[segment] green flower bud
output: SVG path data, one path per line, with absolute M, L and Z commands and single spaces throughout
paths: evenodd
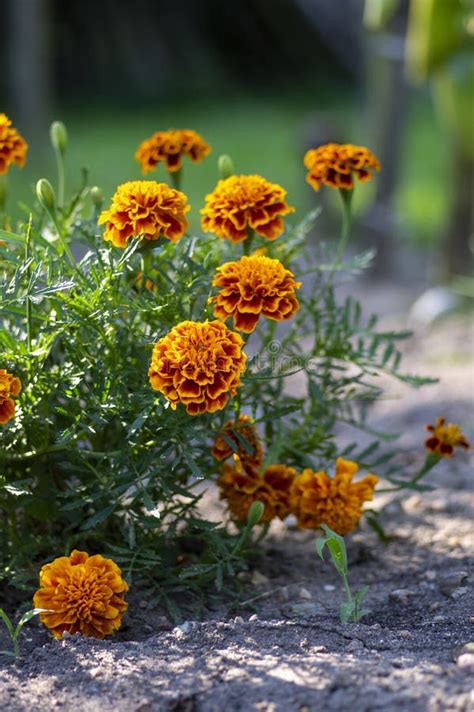
M 219 156 L 218 163 L 218 168 L 219 174 L 221 179 L 225 179 L 231 176 L 235 173 L 234 165 L 232 160 L 230 156 L 226 154 L 222 154 L 224 155 Z
M 97 209 L 100 209 L 103 203 L 103 193 L 100 187 L 96 186 L 93 186 L 90 190 L 90 194 L 92 201 L 94 205 Z
M 51 125 L 50 130 L 50 137 L 53 148 L 59 153 L 64 154 L 66 150 L 67 144 L 67 131 L 65 126 L 62 122 L 58 121 L 54 121 Z
M 259 501 L 254 501 L 251 505 L 248 511 L 247 518 L 247 524 L 252 527 L 259 523 L 264 513 L 264 504 Z
M 54 213 L 56 204 L 56 197 L 52 186 L 50 182 L 46 179 L 42 178 L 37 182 L 36 187 L 36 192 L 38 199 L 45 209 L 50 213 Z

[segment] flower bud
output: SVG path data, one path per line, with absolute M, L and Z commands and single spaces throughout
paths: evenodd
M 45 209 L 50 213 L 54 213 L 55 209 L 56 201 L 55 193 L 51 184 L 47 179 L 42 178 L 37 182 L 36 187 L 36 192 L 38 199 Z
M 248 511 L 247 518 L 247 524 L 252 527 L 259 523 L 264 513 L 264 504 L 259 501 L 254 501 L 251 505 Z
M 67 131 L 65 126 L 62 122 L 58 121 L 54 121 L 51 125 L 50 130 L 50 137 L 53 148 L 59 153 L 64 154 L 66 150 L 67 144 Z
M 90 190 L 90 194 L 93 205 L 98 209 L 100 209 L 103 203 L 103 193 L 100 187 L 96 186 L 93 186 Z
M 235 173 L 234 165 L 232 160 L 230 156 L 226 154 L 222 154 L 224 155 L 219 156 L 218 163 L 218 168 L 219 174 L 221 179 L 225 179 L 231 176 Z

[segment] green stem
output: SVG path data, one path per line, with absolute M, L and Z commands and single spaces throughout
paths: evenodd
M 65 179 L 64 158 L 62 153 L 60 150 L 56 150 L 57 169 L 58 177 L 58 207 L 61 211 L 64 205 L 65 187 Z
M 171 183 L 173 188 L 177 189 L 175 190 L 180 190 L 181 185 L 182 173 L 182 169 L 178 169 L 180 170 L 173 172 L 169 172 Z
M 247 256 L 250 254 L 252 242 L 253 242 L 254 234 L 255 234 L 253 230 L 249 229 L 248 230 L 248 234 L 246 238 L 243 242 L 243 255 Z
M 348 190 L 340 188 L 339 191 L 342 203 L 342 218 L 341 235 L 337 247 L 335 260 L 333 265 L 333 269 L 337 269 L 340 266 L 342 257 L 346 247 L 350 233 L 351 223 L 351 206 L 353 193 L 353 189 Z
M 3 175 L 0 175 L 0 218 L 3 218 L 5 211 L 7 192 L 7 177 Z M 2 222 L 0 222 L 0 227 L 2 226 Z
M 26 298 L 26 310 L 27 332 L 27 344 L 28 352 L 31 352 L 32 346 L 32 304 L 29 292 Z M 25 261 L 28 262 L 30 254 L 31 231 L 32 227 L 32 214 L 30 213 L 26 236 L 25 253 Z M 29 264 L 27 268 L 27 274 L 26 274 L 28 285 L 30 280 L 31 272 L 31 265 Z

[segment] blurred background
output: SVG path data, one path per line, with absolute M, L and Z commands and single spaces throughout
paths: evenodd
M 373 182 L 356 188 L 357 235 L 361 245 L 378 245 L 376 276 L 416 282 L 418 292 L 432 285 L 445 285 L 462 300 L 472 295 L 473 194 L 474 158 L 474 0 L 134 0 L 80 0 L 0 0 L 0 111 L 6 112 L 31 146 L 25 171 L 11 170 L 9 177 L 9 211 L 14 213 L 31 199 L 36 179 L 44 174 L 54 179 L 54 159 L 49 145 L 48 127 L 52 118 L 66 122 L 70 139 L 67 158 L 69 190 L 80 183 L 80 167 L 88 167 L 91 183 L 101 185 L 107 200 L 120 182 L 141 177 L 133 153 L 140 142 L 157 130 L 173 127 L 197 129 L 214 148 L 210 157 L 199 165 L 186 166 L 183 189 L 189 194 L 196 228 L 204 194 L 213 188 L 217 178 L 216 161 L 221 152 L 232 155 L 238 172 L 257 172 L 287 188 L 290 202 L 303 211 L 322 201 L 325 209 L 318 229 L 327 237 L 337 234 L 337 204 L 328 189 L 315 195 L 306 183 L 302 159 L 306 148 L 330 141 L 366 144 L 381 160 L 383 169 Z M 148 177 L 166 180 L 162 167 Z

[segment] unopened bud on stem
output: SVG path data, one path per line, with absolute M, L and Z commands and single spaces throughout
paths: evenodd
M 96 186 L 93 186 L 90 190 L 90 194 L 93 205 L 98 209 L 100 209 L 103 203 L 103 193 L 100 187 Z
M 264 504 L 259 501 L 254 501 L 251 505 L 248 511 L 247 518 L 247 523 L 251 528 L 259 523 L 264 513 Z
M 38 199 L 42 205 L 50 214 L 54 215 L 55 211 L 56 203 L 56 199 L 54 191 L 52 186 L 50 182 L 46 179 L 42 178 L 37 183 L 36 188 L 36 192 Z
M 51 125 L 50 130 L 50 137 L 52 145 L 55 151 L 59 152 L 60 154 L 64 155 L 67 145 L 67 131 L 65 126 L 62 122 L 58 121 L 54 121 Z
M 235 171 L 233 162 L 230 156 L 226 154 L 224 154 L 219 157 L 218 162 L 218 167 L 219 175 L 221 179 L 225 179 L 233 175 L 234 175 Z

